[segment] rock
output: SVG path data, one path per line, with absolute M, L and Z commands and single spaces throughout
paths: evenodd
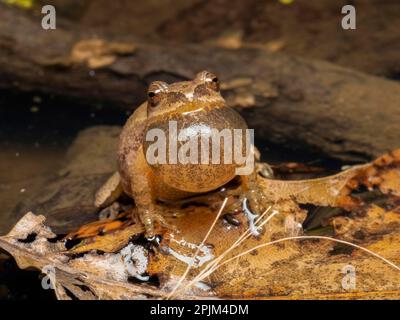
M 22 202 L 18 203 L 8 220 L 8 226 L 12 225 L 28 211 L 43 215 L 47 218 L 48 225 L 58 234 L 63 234 L 73 230 L 82 225 L 97 219 L 97 209 L 94 205 L 94 195 L 98 188 L 103 184 L 116 168 L 115 160 L 117 144 L 120 128 L 109 126 L 99 126 L 86 129 L 79 133 L 77 137 L 67 152 L 65 166 L 54 176 L 48 178 L 41 188 L 35 188 L 36 192 Z

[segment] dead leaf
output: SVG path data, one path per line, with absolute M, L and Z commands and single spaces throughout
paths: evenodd
M 180 232 L 164 232 L 160 245 L 155 247 L 146 242 L 139 236 L 143 229 L 136 224 L 122 223 L 118 220 L 95 223 L 81 228 L 73 235 L 82 242 L 68 251 L 63 241 L 54 241 L 54 235 L 44 224 L 44 218 L 30 213 L 23 217 L 9 234 L 0 238 L 0 246 L 14 256 L 21 268 L 34 267 L 40 270 L 49 265 L 56 269 L 55 288 L 58 299 L 70 299 L 72 295 L 80 299 L 131 299 L 158 298 L 195 299 L 206 297 L 260 299 L 327 299 L 400 298 L 400 206 L 398 174 L 400 167 L 400 151 L 394 151 L 369 164 L 356 166 L 332 176 L 322 178 L 298 181 L 270 180 L 259 177 L 259 182 L 270 201 L 270 206 L 257 224 L 263 224 L 264 232 L 258 237 L 251 236 L 245 215 L 239 214 L 235 216 L 239 224 L 233 225 L 224 219 L 216 219 L 217 211 L 210 208 L 192 205 L 182 209 L 176 209 L 176 215 L 166 217 Z M 307 210 L 299 208 L 300 203 L 341 208 L 348 214 L 332 218 L 328 223 L 333 227 L 334 237 L 302 234 L 301 224 L 306 218 Z M 378 203 L 370 203 L 358 193 L 363 188 L 372 193 L 378 191 L 385 196 Z M 350 287 L 343 285 L 349 267 L 354 268 L 356 276 L 356 287 Z

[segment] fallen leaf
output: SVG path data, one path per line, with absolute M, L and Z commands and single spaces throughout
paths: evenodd
M 153 245 L 140 236 L 143 231 L 141 226 L 132 222 L 122 222 L 118 219 L 98 222 L 82 227 L 70 235 L 81 242 L 68 250 L 62 240 L 57 241 L 56 235 L 45 225 L 44 217 L 29 213 L 20 220 L 9 234 L 0 238 L 0 246 L 14 256 L 20 268 L 33 267 L 43 271 L 50 265 L 55 271 L 55 291 L 59 299 L 123 299 L 168 298 L 181 299 L 216 298 L 239 299 L 359 299 L 370 298 L 400 299 L 400 206 L 398 174 L 400 167 L 400 151 L 396 150 L 368 164 L 355 166 L 335 175 L 316 179 L 294 181 L 274 180 L 258 177 L 260 185 L 270 201 L 268 209 L 256 222 L 256 227 L 262 225 L 263 232 L 257 238 L 251 234 L 246 215 L 240 213 L 233 216 L 238 223 L 233 224 L 220 216 L 222 208 L 218 211 L 208 207 L 193 205 L 174 209 L 176 214 L 165 217 L 179 231 L 164 231 L 159 246 Z M 302 225 L 308 213 L 303 204 L 342 209 L 342 215 L 329 218 L 328 224 L 334 235 L 303 233 Z M 348 270 L 353 270 L 356 281 L 354 285 L 348 281 Z M 377 192 L 383 195 L 377 202 L 374 198 Z

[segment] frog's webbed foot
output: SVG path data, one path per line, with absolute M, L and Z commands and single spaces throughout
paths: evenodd
M 225 196 L 230 197 L 235 199 L 235 201 L 231 202 L 226 206 L 226 210 L 232 213 L 242 209 L 242 204 L 244 200 L 247 200 L 249 209 L 255 212 L 260 213 L 264 211 L 267 207 L 266 204 L 268 204 L 268 200 L 263 191 L 262 188 L 256 185 L 252 185 L 251 188 L 245 187 L 243 185 L 235 189 L 229 190 L 225 193 Z
M 155 225 L 159 225 L 163 228 L 174 231 L 176 231 L 176 227 L 167 222 L 162 213 L 162 209 L 158 206 L 154 205 L 149 207 L 143 208 L 138 208 L 137 213 L 140 221 L 143 225 L 145 229 L 145 235 L 147 239 L 151 240 L 155 238 L 156 234 L 155 229 Z
M 245 191 L 244 194 L 244 200 L 247 200 L 249 209 L 256 213 L 260 214 L 266 210 L 267 208 L 268 200 L 263 190 L 258 186 L 255 187 Z
M 247 218 L 251 234 L 257 237 L 260 236 L 263 231 L 263 229 L 255 225 L 260 224 L 256 222 L 260 217 L 260 215 L 264 213 L 267 209 L 268 201 L 264 193 L 261 189 L 257 187 L 257 188 L 249 190 L 244 193 L 244 197 L 242 198 L 243 212 Z
M 246 176 L 242 177 L 242 184 L 238 188 L 231 190 L 227 191 L 227 196 L 234 198 L 235 200 L 228 205 L 227 206 L 224 211 L 231 213 L 234 213 L 239 211 L 244 213 L 248 221 L 250 232 L 255 236 L 259 236 L 262 231 L 260 228 L 256 227 L 256 223 L 261 214 L 265 212 L 269 206 L 270 201 L 269 201 L 261 187 L 257 183 L 255 174 L 253 177 L 248 177 Z

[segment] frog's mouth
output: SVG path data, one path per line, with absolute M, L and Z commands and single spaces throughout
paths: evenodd
M 213 103 L 213 104 L 201 102 L 189 102 L 191 103 L 186 103 L 182 106 L 176 111 L 174 112 L 182 116 L 191 115 L 192 113 L 203 112 L 207 112 L 212 109 L 225 107 L 225 105 L 223 104 L 219 104 Z
M 162 107 L 158 110 L 153 113 L 152 117 L 147 120 L 150 122 L 163 122 L 169 119 L 175 119 L 183 117 L 190 117 L 203 112 L 208 113 L 215 109 L 221 109 L 228 108 L 224 101 L 216 101 L 212 102 L 200 101 L 197 100 L 195 101 L 180 102 L 178 106 L 172 110 L 167 108 L 164 111 Z
M 222 103 L 220 104 L 201 103 L 195 102 L 197 103 L 189 103 L 185 104 L 177 110 L 158 115 L 148 123 L 148 125 L 145 131 L 147 132 L 153 129 L 158 129 L 168 134 L 171 121 L 176 121 L 178 124 L 178 130 L 200 125 L 204 127 L 213 128 L 217 130 L 230 129 L 247 129 L 247 124 L 238 112 Z

